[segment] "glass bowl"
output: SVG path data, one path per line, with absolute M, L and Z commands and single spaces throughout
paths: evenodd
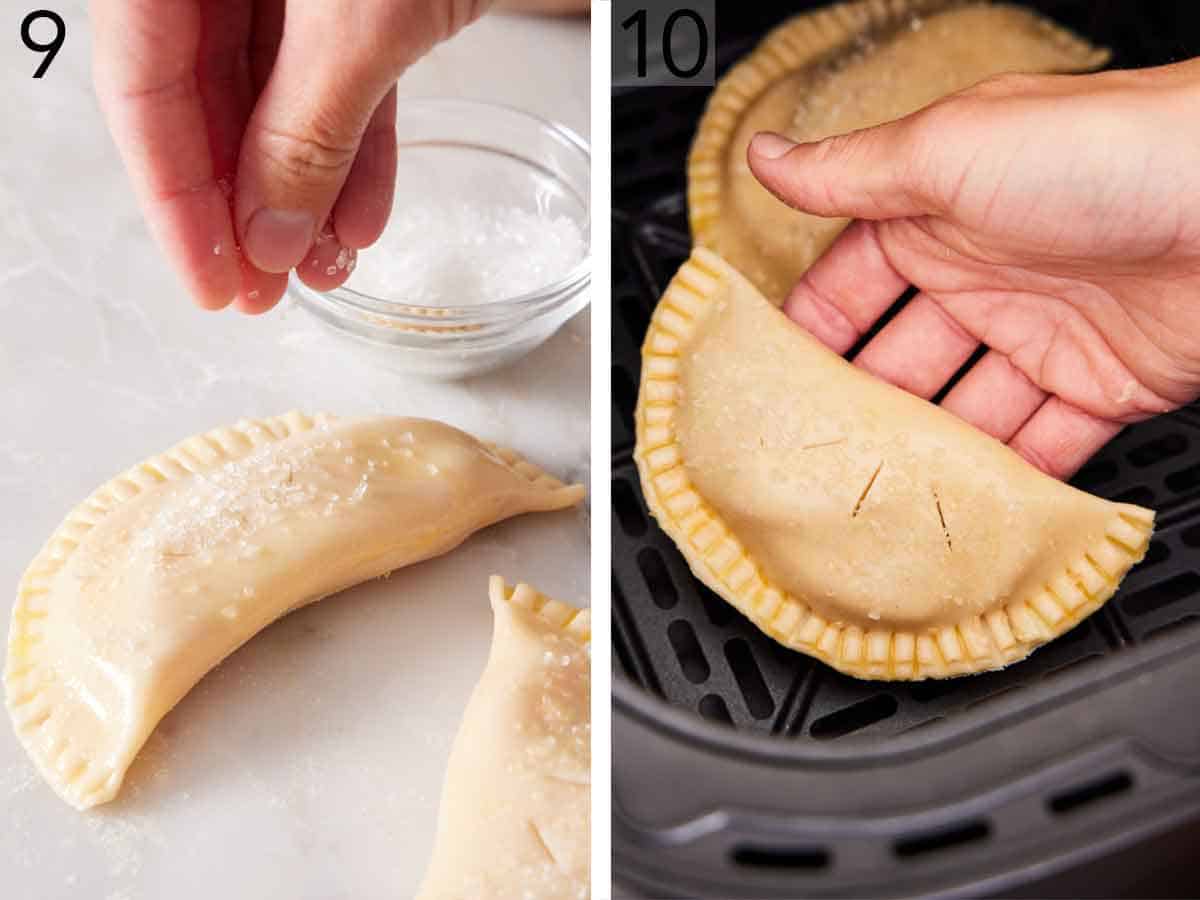
M 318 293 L 292 274 L 287 293 L 357 353 L 366 353 L 391 369 L 438 378 L 457 378 L 481 373 L 510 363 L 537 347 L 587 304 L 590 279 L 590 155 L 587 143 L 566 127 L 511 107 L 456 99 L 401 101 L 397 110 L 398 174 L 391 229 L 408 204 L 410 209 L 455 209 L 460 223 L 499 210 L 570 219 L 582 238 L 582 259 L 556 281 L 516 295 L 462 296 L 449 305 L 435 305 L 374 288 L 369 293 L 353 287 L 358 275 L 388 243 L 388 230 L 376 246 L 360 252 L 357 270 L 343 287 Z

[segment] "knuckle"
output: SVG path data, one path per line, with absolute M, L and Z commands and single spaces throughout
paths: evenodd
M 956 132 L 970 114 L 973 105 L 966 101 L 968 94 L 953 94 L 938 100 L 914 113 L 903 120 L 905 138 L 914 149 L 923 149 L 942 140 Z
M 1054 458 L 1054 453 L 1048 453 L 1043 449 L 1033 445 L 1026 441 L 1014 441 L 1011 446 L 1028 462 L 1036 468 L 1053 477 L 1062 477 L 1062 466 L 1058 464 Z
M 396 57 L 391 60 L 397 64 L 403 63 L 414 49 L 423 52 L 450 38 L 483 15 L 492 0 L 441 0 L 423 4 L 397 3 L 392 0 L 378 0 L 374 5 L 375 14 L 366 18 L 372 25 L 369 33 L 363 32 L 362 40 L 378 43 L 383 57 Z M 404 35 L 404 40 L 396 41 L 394 35 Z
M 958 185 L 964 172 L 959 137 L 967 120 L 966 111 L 957 100 L 947 99 L 924 109 L 906 121 L 901 141 L 903 163 L 899 177 L 905 187 L 933 208 L 947 210 L 953 207 Z
M 444 2 L 436 5 L 441 14 L 437 29 L 438 41 L 447 39 L 481 16 L 487 5 L 487 0 L 444 0 Z
M 860 145 L 862 132 L 855 131 L 825 138 L 818 142 L 815 148 L 814 155 L 814 160 L 821 163 L 842 161 L 854 155 L 856 147 Z
M 986 98 L 1008 97 L 1028 92 L 1040 82 L 1040 76 L 1023 73 L 1009 72 L 991 75 L 964 91 L 960 92 L 959 96 Z
M 302 184 L 314 181 L 324 181 L 335 176 L 343 176 L 351 166 L 357 151 L 357 144 L 337 135 L 333 131 L 314 122 L 305 133 L 285 129 L 263 128 L 260 145 L 267 164 L 276 177 L 293 184 Z
M 900 180 L 905 184 L 915 189 L 927 185 L 930 173 L 937 169 L 936 156 L 940 143 L 937 129 L 926 128 L 926 123 L 915 119 L 905 123 L 899 128 L 896 155 Z

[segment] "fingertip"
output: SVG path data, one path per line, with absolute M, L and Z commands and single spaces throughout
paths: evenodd
M 295 29 L 286 25 L 271 74 L 258 98 L 244 133 L 239 156 L 235 213 L 243 248 L 253 266 L 266 273 L 285 274 L 306 260 L 322 223 L 328 218 L 352 168 L 372 112 L 384 92 L 376 93 L 375 84 L 381 73 L 333 64 L 334 54 L 312 56 L 314 19 L 301 16 Z M 369 54 L 365 61 L 378 68 L 383 63 Z
M 804 317 L 805 313 L 804 306 L 805 302 L 801 284 L 794 286 L 785 299 L 781 309 L 787 318 L 799 325 L 805 326 Z
M 279 296 L 272 299 L 261 298 L 252 300 L 240 296 L 236 302 L 235 309 L 241 314 L 253 317 L 263 315 L 275 308 L 282 298 L 282 290 Z
M 344 193 L 335 207 L 335 226 L 337 238 L 341 246 L 357 251 L 369 247 L 378 241 L 386 227 L 392 210 L 391 193 L 385 199 L 378 196 L 359 197 L 349 197 Z
M 394 86 L 374 113 L 359 148 L 358 154 L 334 207 L 332 218 L 338 240 L 345 248 L 362 249 L 375 243 L 383 233 L 391 214 L 395 189 L 398 152 L 395 119 L 396 94 Z
M 298 277 L 308 286 L 317 291 L 323 292 L 335 289 L 346 282 L 357 265 L 357 251 L 353 248 L 347 247 L 331 232 L 325 232 L 312 248 L 309 254 L 296 270 Z
M 307 255 L 315 237 L 315 217 L 306 210 L 285 210 L 263 207 L 253 212 L 247 221 L 242 239 L 242 249 L 249 261 L 258 269 L 266 273 L 285 274 L 300 263 Z
M 277 294 L 269 297 L 253 292 L 257 295 L 252 299 L 248 297 L 239 296 L 234 305 L 235 310 L 244 315 L 255 317 L 265 314 L 275 308 L 282 298 L 284 291 L 281 287 Z
M 206 311 L 220 311 L 226 308 L 235 302 L 238 296 L 236 292 L 222 295 L 212 295 L 206 296 L 193 293 L 193 300 L 196 306 Z
M 789 162 L 781 164 L 799 145 L 783 136 L 773 132 L 759 132 L 753 138 L 746 149 L 746 161 L 752 174 L 770 193 L 789 206 L 800 207 L 804 202 L 797 179 L 796 167 Z
M 285 273 L 268 273 L 257 269 L 243 258 L 241 269 L 241 285 L 233 305 L 238 312 L 249 315 L 260 315 L 274 308 L 285 294 L 289 276 Z
M 815 338 L 839 355 L 843 354 L 855 344 L 860 334 L 858 330 L 842 311 L 816 293 L 806 281 L 801 281 L 790 293 L 783 306 L 784 314 Z
M 235 259 L 223 256 L 222 244 L 218 242 L 207 254 L 183 262 L 188 291 L 194 303 L 203 310 L 218 311 L 230 306 L 237 294 L 241 283 Z
M 219 311 L 233 303 L 238 293 L 241 281 L 235 256 L 225 256 L 222 243 L 218 241 L 207 254 L 185 262 L 184 269 L 188 291 L 195 305 L 206 311 Z
M 219 310 L 229 306 L 240 288 L 239 255 L 228 207 L 213 182 L 200 190 L 177 195 L 164 200 L 151 198 L 142 202 L 150 232 L 176 271 L 184 289 L 195 305 L 204 310 Z
M 756 159 L 770 163 L 776 161 L 785 156 L 796 147 L 797 143 L 775 132 L 764 131 L 756 134 L 751 141 L 748 147 L 748 159 L 752 162 Z
M 827 218 L 883 219 L 918 215 L 933 211 L 934 207 L 919 185 L 910 184 L 911 142 L 908 137 L 910 129 L 903 119 L 891 123 L 830 136 L 813 142 L 795 143 L 778 134 L 763 132 L 755 136 L 747 149 L 747 160 L 752 172 L 764 187 L 785 204 L 809 214 Z

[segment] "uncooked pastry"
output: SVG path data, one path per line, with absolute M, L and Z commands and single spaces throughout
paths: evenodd
M 190 439 L 105 484 L 69 515 L 25 572 L 13 611 L 5 676 L 7 704 L 19 738 L 47 781 L 70 804 L 82 810 L 113 798 L 130 763 L 159 720 L 214 666 L 269 623 L 288 612 L 365 580 L 446 552 L 479 528 L 522 512 L 565 508 L 581 500 L 583 488 L 562 484 L 508 450 L 488 445 L 452 427 L 429 420 L 382 417 L 351 420 L 293 413 L 261 421 L 246 421 Z
M 643 372 L 636 418 L 636 459 L 647 504 L 700 579 L 773 638 L 856 677 L 903 680 L 944 677 L 1004 667 L 1075 625 L 1111 597 L 1127 570 L 1145 555 L 1153 525 L 1152 511 L 1095 497 L 1046 476 L 1002 444 L 944 410 L 853 367 L 789 320 L 740 274 L 714 253 L 698 248 L 678 272 L 655 310 L 643 349 Z
M 493 575 L 488 588 L 496 625 L 488 664 L 471 697 L 449 759 L 432 862 L 419 896 L 420 900 L 460 900 L 473 897 L 494 900 L 579 900 L 589 896 L 590 800 L 590 613 L 544 596 L 524 583 L 510 590 L 501 578 Z
M 928 0 L 859 0 L 796 16 L 770 33 L 751 54 L 720 81 L 701 120 L 688 160 L 688 207 L 694 242 L 714 250 L 747 276 L 776 306 L 848 222 L 844 219 L 824 219 L 791 210 L 759 184 L 746 163 L 747 144 L 758 131 L 776 131 L 798 141 L 810 141 L 890 121 L 995 74 L 1010 72 L 1076 72 L 1098 68 L 1109 59 L 1108 51 L 1094 47 L 1029 10 L 1009 5 Z

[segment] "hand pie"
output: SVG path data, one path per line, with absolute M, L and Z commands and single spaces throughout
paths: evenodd
M 546 597 L 524 583 L 511 590 L 495 575 L 488 586 L 496 624 L 490 658 L 469 702 L 449 759 L 432 862 L 420 893 L 419 900 L 459 900 L 478 897 L 493 900 L 582 900 L 589 896 L 590 808 L 590 613 Z
M 1104 603 L 1147 548 L 1154 517 L 1150 510 L 1097 498 L 1046 476 L 1007 447 L 937 406 L 877 379 L 834 354 L 775 309 L 744 277 L 711 251 L 697 249 L 677 274 L 655 310 L 643 349 L 643 374 L 636 417 L 636 458 L 647 505 L 701 580 L 776 640 L 856 677 L 901 680 L 944 677 L 1004 667 L 1069 629 Z
M 292 413 L 263 421 L 246 421 L 193 438 L 113 479 L 71 513 L 25 572 L 13 612 L 5 677 L 7 704 L 19 738 L 47 781 L 70 804 L 82 810 L 113 798 L 133 758 L 156 724 L 202 676 L 257 632 L 287 612 L 370 578 L 448 551 L 477 529 L 522 512 L 566 508 L 582 499 L 582 487 L 564 485 L 516 456 L 436 421 L 380 417 L 345 421 Z
M 1109 53 L 1088 44 L 1031 11 L 1016 6 L 946 0 L 859 0 L 800 15 L 773 30 L 758 47 L 719 82 L 700 123 L 688 161 L 688 207 L 695 243 L 714 250 L 750 279 L 777 306 L 802 274 L 848 223 L 845 219 L 822 219 L 791 210 L 758 183 L 746 163 L 747 146 L 755 133 L 769 129 L 803 143 L 894 120 L 993 75 L 1008 72 L 1074 72 L 1094 69 L 1108 61 Z

